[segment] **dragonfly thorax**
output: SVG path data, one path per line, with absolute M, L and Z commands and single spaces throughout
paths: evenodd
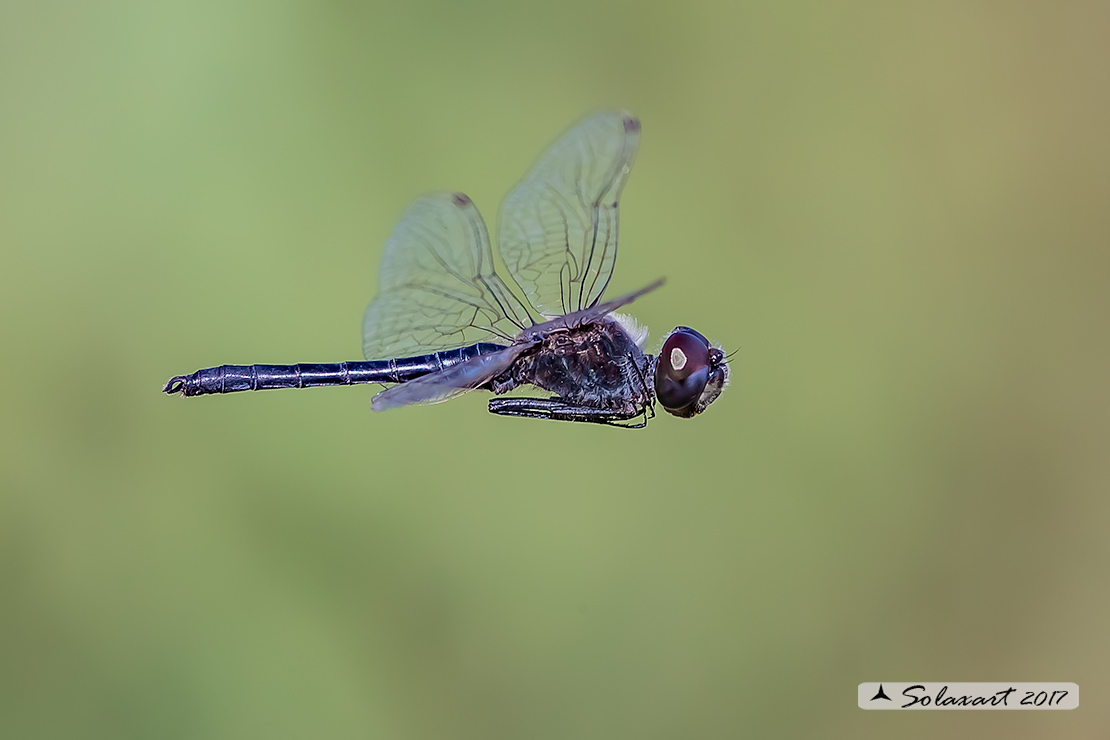
M 651 403 L 654 395 L 651 382 L 654 360 L 650 355 L 645 355 L 634 337 L 618 321 L 604 318 L 591 323 L 550 333 L 538 344 L 521 355 L 510 369 L 491 384 L 491 389 L 498 393 L 504 393 L 520 385 L 529 384 L 554 393 L 567 402 L 592 406 L 620 412 L 638 412 Z

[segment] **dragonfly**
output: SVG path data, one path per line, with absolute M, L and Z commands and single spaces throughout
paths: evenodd
M 460 193 L 423 194 L 406 210 L 387 242 L 379 273 L 379 290 L 367 308 L 362 323 L 364 361 L 283 365 L 222 365 L 171 378 L 162 391 L 187 397 L 253 390 L 376 383 L 387 386 L 372 398 L 373 411 L 443 402 L 478 388 L 494 393 L 488 410 L 497 415 L 642 428 L 654 417 L 656 404 L 674 416 L 688 419 L 701 413 L 723 392 L 729 381 L 729 356 L 694 329 L 679 325 L 665 337 L 657 356 L 644 352 L 647 330 L 617 310 L 663 285 L 663 278 L 619 298 L 603 300 L 613 274 L 618 250 L 619 200 L 635 158 L 641 134 L 640 120 L 623 111 L 605 111 L 585 118 L 550 146 L 501 205 L 497 245 L 509 282 L 498 272 L 486 223 L 471 199 Z M 527 386 L 554 394 L 548 397 L 504 395 Z

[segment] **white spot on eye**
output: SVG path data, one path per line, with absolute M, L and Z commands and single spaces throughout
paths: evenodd
M 678 370 L 682 370 L 687 362 L 687 357 L 683 351 L 677 347 L 673 347 L 670 356 L 670 363 L 673 369 Z

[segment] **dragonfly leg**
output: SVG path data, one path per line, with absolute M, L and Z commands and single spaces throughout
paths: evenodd
M 633 369 L 638 379 L 643 396 L 646 401 L 643 412 L 644 418 L 644 426 L 646 426 L 647 420 L 655 417 L 655 398 L 653 390 L 648 386 L 647 381 L 641 369 L 637 365 L 634 357 L 630 356 L 629 363 Z
M 515 398 L 497 398 L 489 400 L 489 411 L 495 414 L 520 417 L 588 423 L 595 423 L 628 428 L 643 428 L 648 423 L 644 408 L 626 412 L 617 411 L 569 403 L 557 397 L 547 399 L 523 397 Z M 634 424 L 622 423 L 638 418 L 642 417 L 641 422 Z

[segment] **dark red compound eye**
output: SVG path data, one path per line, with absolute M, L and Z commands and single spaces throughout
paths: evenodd
M 700 333 L 686 327 L 678 327 L 666 340 L 660 353 L 655 375 L 655 385 L 656 395 L 661 404 L 669 413 L 682 417 L 692 417 L 697 413 L 696 404 L 704 391 L 710 375 L 710 344 Z

